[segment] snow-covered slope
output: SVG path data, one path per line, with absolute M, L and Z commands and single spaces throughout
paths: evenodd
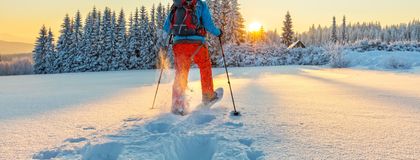
M 420 52 L 408 51 L 395 51 L 391 52 L 383 51 L 373 51 L 363 52 L 347 51 L 344 55 L 344 59 L 349 62 L 351 67 L 365 68 L 370 69 L 389 70 L 393 70 L 397 69 L 401 70 L 405 70 L 420 66 Z
M 197 69 L 191 73 L 190 89 L 192 113 L 184 117 L 175 116 L 166 113 L 170 100 L 170 83 L 165 83 L 161 88 L 158 107 L 162 109 L 149 110 L 154 90 L 155 71 L 119 72 L 9 77 L 0 79 L 0 109 L 6 113 L 0 114 L 0 159 L 25 159 L 30 158 L 47 159 L 51 158 L 66 159 L 211 159 L 344 159 L 418 159 L 420 155 L 420 92 L 418 85 L 420 75 L 416 73 L 397 73 L 378 71 L 347 69 L 339 70 L 308 66 L 283 66 L 277 67 L 231 68 L 232 82 L 237 104 L 243 116 L 239 117 L 230 117 L 231 105 L 229 94 L 212 109 L 194 109 L 201 97 Z M 222 69 L 215 69 L 215 85 L 224 87 L 228 90 Z

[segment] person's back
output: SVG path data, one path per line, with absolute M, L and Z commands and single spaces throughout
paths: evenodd
M 176 71 L 175 80 L 173 85 L 172 104 L 172 113 L 183 115 L 188 105 L 185 95 L 185 91 L 187 87 L 189 71 L 192 59 L 199 67 L 201 76 L 202 94 L 202 100 L 204 104 L 214 101 L 217 97 L 214 91 L 210 58 L 206 42 L 206 35 L 207 31 L 217 36 L 222 36 L 222 31 L 215 26 L 208 7 L 205 1 L 198 0 L 174 0 L 174 3 L 164 25 L 164 29 L 166 32 L 174 35 L 173 41 L 174 41 L 173 51 L 174 55 L 174 67 Z

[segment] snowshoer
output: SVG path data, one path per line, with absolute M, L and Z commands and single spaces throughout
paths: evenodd
M 221 29 L 217 28 L 214 23 L 210 12 L 208 6 L 204 0 L 173 0 L 173 4 L 164 25 L 164 30 L 168 33 L 174 35 L 173 40 L 174 66 L 176 74 L 173 86 L 172 101 L 172 113 L 184 115 L 185 110 L 188 106 L 188 102 L 186 100 L 185 90 L 187 89 L 188 77 L 190 66 L 192 61 L 196 63 L 200 69 L 202 93 L 202 100 L 203 104 L 211 104 L 218 100 L 218 95 L 214 90 L 212 74 L 211 61 L 206 43 L 206 37 L 207 31 L 216 36 L 221 37 L 223 33 L 222 33 Z

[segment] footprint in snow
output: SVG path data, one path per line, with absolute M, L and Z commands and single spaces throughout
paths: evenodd
M 92 145 L 89 144 L 84 147 L 81 151 L 82 155 L 82 159 L 97 160 L 117 160 L 123 149 L 124 145 L 120 143 L 114 142 L 110 142 L 108 143 Z
M 77 143 L 82 142 L 88 140 L 88 139 L 84 137 L 81 137 L 77 138 L 69 138 L 63 141 L 66 142 L 73 143 Z
M 136 118 L 132 117 L 134 118 L 128 118 L 123 121 L 125 122 L 135 122 L 140 121 L 144 118 Z
M 85 127 L 82 129 L 86 131 L 87 130 L 96 130 L 96 127 L 90 126 L 89 127 Z
M 237 123 L 231 122 L 227 122 L 223 124 L 226 126 L 236 128 L 243 127 L 243 123 L 241 122 Z
M 253 160 L 258 160 L 263 158 L 264 154 L 262 151 L 260 151 L 252 149 L 251 151 L 247 151 L 247 153 L 248 159 Z
M 204 124 L 209 123 L 217 118 L 215 117 L 217 116 L 211 115 L 196 115 L 192 116 L 192 117 L 194 124 L 199 125 L 200 125 Z
M 239 139 L 239 142 L 244 145 L 250 147 L 254 141 L 253 139 Z
M 169 132 L 169 131 L 172 127 L 172 125 L 164 122 L 152 122 L 150 123 L 145 126 L 146 130 L 152 133 L 164 133 Z
M 37 159 L 41 160 L 42 158 L 42 160 L 47 159 L 53 159 L 59 157 L 61 155 L 70 154 L 74 152 L 70 150 L 54 149 L 52 150 L 47 150 L 41 151 L 37 153 L 32 156 L 32 159 Z

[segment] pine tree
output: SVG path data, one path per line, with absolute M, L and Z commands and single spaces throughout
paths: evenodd
M 153 52 L 153 34 L 152 34 L 148 16 L 146 9 L 143 5 L 140 10 L 140 41 L 141 45 L 140 49 L 141 61 L 143 70 L 144 69 L 151 69 L 155 66 L 156 62 L 156 57 L 157 57 L 155 52 Z
M 70 68 L 71 58 L 70 60 L 71 54 L 75 52 L 73 52 L 74 48 L 71 48 L 72 40 L 71 35 L 72 37 L 72 31 L 73 33 L 70 17 L 66 15 L 63 23 L 61 26 L 60 36 L 58 40 L 57 46 L 58 58 L 55 64 L 56 64 L 55 68 L 57 69 L 59 73 L 68 72 L 69 72 Z
M 115 21 L 113 18 L 111 9 L 107 7 L 106 7 L 103 13 L 102 23 L 100 33 L 101 40 L 103 40 L 103 47 L 101 52 L 100 53 L 99 61 L 100 65 L 100 71 L 106 71 L 111 70 L 113 69 L 112 64 L 113 66 L 112 60 L 113 62 L 115 51 L 115 36 L 114 38 Z
M 246 32 L 245 31 L 244 20 L 239 10 L 240 10 L 238 0 L 232 0 L 230 4 L 231 4 L 231 10 L 229 16 L 231 20 L 228 26 L 229 29 L 232 33 L 230 40 L 230 43 L 235 43 L 238 45 L 243 42 L 244 42 L 245 37 L 244 37 Z
M 137 7 L 136 10 L 134 14 L 134 16 L 130 16 L 130 25 L 128 45 L 129 65 L 129 69 L 140 69 L 141 64 L 140 63 L 140 44 L 141 46 L 140 39 L 141 35 L 140 34 L 140 24 L 139 10 Z
M 316 29 L 314 24 L 313 24 L 309 31 L 310 33 L 309 32 L 310 36 L 310 43 L 314 45 L 314 44 L 318 44 L 316 42 L 316 37 L 315 39 L 316 35 L 315 36 L 316 32 Z
M 126 30 L 127 32 L 126 25 L 125 14 L 123 8 L 120 12 L 116 28 L 116 39 L 117 53 L 118 70 L 126 70 L 128 66 L 127 66 L 129 59 L 128 61 L 127 48 L 127 39 Z
M 110 62 L 108 67 L 108 71 L 111 70 L 115 71 L 116 70 L 120 70 L 120 56 L 118 52 L 118 48 L 117 41 L 118 43 L 117 37 L 118 33 L 117 26 L 117 17 L 115 11 L 113 11 L 111 17 L 111 25 L 109 33 L 109 36 L 111 36 L 111 62 Z
M 81 66 L 81 71 L 99 71 L 99 55 L 102 51 L 101 52 L 102 45 L 102 41 L 100 36 L 101 24 L 101 16 L 100 12 L 95 9 L 97 8 L 93 8 L 93 9 L 87 18 L 86 23 L 84 30 L 84 37 L 83 41 L 84 45 L 83 49 L 85 57 L 84 58 L 84 64 L 82 68 Z
M 102 28 L 102 13 L 99 11 L 98 10 L 96 15 L 97 15 L 94 27 L 95 28 L 94 35 L 94 41 L 95 45 L 94 46 L 94 50 L 93 55 L 91 61 L 92 61 L 91 66 L 92 66 L 91 71 L 101 71 L 102 68 L 101 63 L 101 58 L 104 51 L 104 42 Z
M 231 6 L 230 1 L 222 0 L 220 6 L 221 4 L 220 20 L 220 26 L 219 26 L 223 31 L 226 36 L 223 36 L 223 42 L 231 42 L 232 37 L 234 30 L 233 26 L 234 20 L 235 17 L 231 14 L 233 13 Z
M 332 43 L 337 43 L 338 38 L 337 35 L 337 27 L 336 22 L 336 18 L 334 15 L 332 25 L 331 40 Z
M 170 8 L 165 8 L 163 5 L 163 9 L 162 7 L 163 11 L 163 14 L 162 15 L 165 19 L 168 15 L 169 17 L 170 12 L 169 14 L 170 10 Z
M 259 38 L 261 42 L 266 42 L 265 30 L 263 26 L 261 26 L 259 30 Z
M 323 42 L 324 37 L 323 36 L 323 31 L 321 30 L 323 30 L 321 26 L 322 25 L 318 25 L 317 31 L 318 29 L 317 35 L 318 39 L 318 43 L 321 45 Z
M 149 64 L 151 69 L 152 68 L 158 67 L 157 66 L 156 64 L 158 60 L 158 55 L 163 46 L 161 45 L 160 44 L 159 40 L 159 36 L 164 36 L 159 34 L 159 30 L 157 27 L 158 20 L 157 17 L 157 11 L 154 4 L 153 4 L 150 15 L 151 18 L 150 23 L 151 40 L 152 42 L 151 46 L 152 48 L 151 54 L 153 55 L 152 58 L 152 62 L 154 63 Z M 166 39 L 166 36 L 165 37 Z
M 153 30 L 156 26 L 156 9 L 155 4 L 153 4 L 150 12 L 150 26 L 153 27 Z
M 73 30 L 71 38 L 71 48 L 73 48 L 73 52 L 71 52 L 70 62 L 70 64 L 71 62 L 69 71 L 72 72 L 79 72 L 80 70 L 80 68 L 79 68 L 82 64 L 83 59 L 82 58 L 83 50 L 82 52 L 83 46 L 83 31 L 82 18 L 80 12 L 81 11 L 77 11 L 73 23 Z
M 48 53 L 47 42 L 48 39 L 47 30 L 45 26 L 42 26 L 37 39 L 33 53 L 34 67 L 34 73 L 37 74 L 42 74 L 46 73 L 46 61 L 45 57 L 47 54 Z
M 420 21 L 418 20 L 417 20 L 415 29 L 416 31 L 416 36 L 417 38 L 416 37 L 417 42 L 420 42 Z
M 91 71 L 93 67 L 93 63 L 92 61 L 95 54 L 96 48 L 95 36 L 96 31 L 95 24 L 96 26 L 97 13 L 96 8 L 93 8 L 93 9 L 88 15 L 85 22 L 83 39 L 82 44 L 84 45 L 82 45 L 83 65 L 79 67 L 80 72 Z
M 57 59 L 57 55 L 55 51 L 54 38 L 54 36 L 50 28 L 48 32 L 48 34 L 46 44 L 46 48 L 47 52 L 45 58 L 45 69 L 46 67 L 45 73 L 56 73 L 56 71 L 54 67 L 55 60 Z
M 214 1 L 209 1 L 207 2 L 212 15 L 213 20 L 215 25 L 220 27 L 222 30 L 224 29 L 222 25 L 222 2 L 221 4 L 220 0 L 212 0 Z M 218 55 L 222 54 L 219 52 L 219 39 L 216 37 L 209 35 L 208 34 L 207 40 L 208 38 L 209 51 L 211 54 L 211 60 L 214 66 L 215 65 L 216 65 L 217 60 L 220 56 Z M 223 33 L 226 35 L 227 35 L 227 33 Z
M 168 3 L 166 8 L 164 9 L 165 11 L 165 17 L 170 14 L 171 10 L 171 5 L 172 4 Z
M 347 28 L 346 23 L 346 16 L 343 17 L 342 29 L 342 33 L 341 38 L 342 36 L 342 42 L 343 44 L 347 43 L 347 39 L 346 26 Z
M 285 21 L 284 19 L 283 24 L 284 25 L 282 29 L 283 30 L 282 37 L 283 44 L 287 45 L 285 46 L 290 46 L 293 42 L 294 31 L 293 30 L 292 20 L 291 16 L 289 12 L 288 11 L 285 17 Z
M 164 25 L 164 23 L 166 19 L 165 12 L 166 12 L 163 5 L 160 2 L 156 10 L 156 25 L 158 29 L 162 29 Z
M 155 46 L 154 48 L 157 54 L 159 53 L 161 49 L 167 48 L 169 44 L 168 43 L 167 44 L 169 35 L 163 30 L 163 27 L 167 17 L 166 18 L 165 11 L 166 13 L 165 8 L 161 3 L 159 3 L 156 9 L 156 27 L 155 31 L 156 41 Z M 169 55 L 171 54 L 167 53 L 165 54 Z M 168 51 L 170 51 L 169 49 Z

